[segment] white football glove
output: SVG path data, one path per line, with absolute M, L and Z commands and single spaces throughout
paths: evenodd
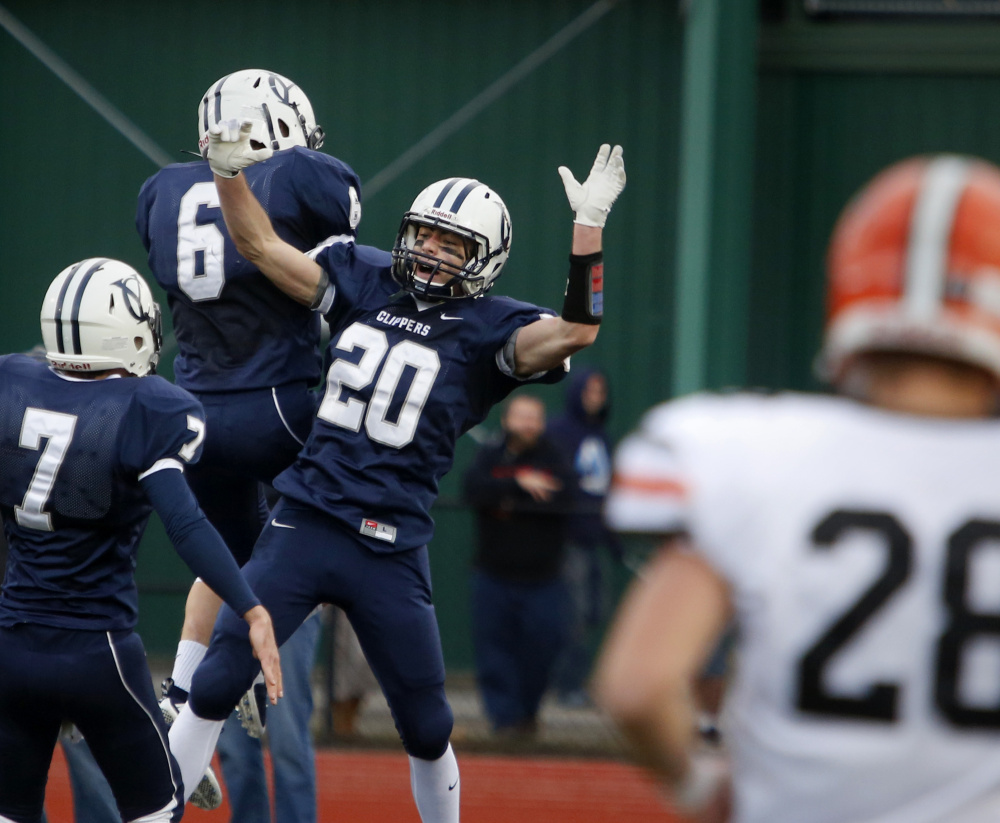
M 589 175 L 583 184 L 579 183 L 567 167 L 561 165 L 558 170 L 563 182 L 570 205 L 575 214 L 575 223 L 587 226 L 603 228 L 612 205 L 625 186 L 626 178 L 621 146 L 617 145 L 612 149 L 609 144 L 603 144 L 599 150 Z
M 250 145 L 250 134 L 254 124 L 248 120 L 240 121 L 230 119 L 211 126 L 209 130 L 209 144 L 207 156 L 210 167 L 215 174 L 227 178 L 235 177 L 241 169 L 270 158 L 274 152 L 268 146 L 254 151 Z

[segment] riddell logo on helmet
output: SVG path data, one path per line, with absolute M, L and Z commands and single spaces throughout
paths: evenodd
M 54 368 L 62 370 L 83 371 L 89 371 L 93 370 L 92 364 L 86 363 L 81 363 L 58 361 L 49 361 Z
M 198 144 L 200 150 L 204 150 L 209 144 L 209 137 L 207 133 L 199 139 Z
M 433 216 L 450 220 L 454 219 L 455 215 L 453 212 L 444 211 L 434 208 L 428 209 L 428 213 Z

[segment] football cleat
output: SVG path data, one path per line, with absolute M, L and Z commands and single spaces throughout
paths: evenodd
M 194 792 L 190 795 L 189 802 L 193 805 L 202 809 L 211 811 L 217 808 L 222 804 L 223 796 L 221 786 L 211 766 L 209 766 L 206 770 Z M 168 694 L 170 688 L 173 684 L 172 679 L 168 678 L 162 683 L 161 691 L 164 696 L 158 704 L 167 727 L 171 726 L 178 716 L 183 703 L 175 704 Z
M 242 726 L 251 738 L 260 738 L 263 734 L 266 720 L 267 696 L 266 685 L 262 682 L 255 682 L 248 691 L 244 694 L 239 703 L 236 710 Z
M 213 769 L 210 765 L 206 770 L 194 792 L 190 796 L 188 802 L 201 809 L 211 811 L 221 806 L 223 799 L 222 789 Z

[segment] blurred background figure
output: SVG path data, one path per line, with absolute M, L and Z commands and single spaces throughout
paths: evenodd
M 596 692 L 646 764 L 668 783 L 680 808 L 706 820 L 745 823 L 900 821 L 927 823 L 984 823 L 1000 819 L 1000 588 L 997 548 L 1000 537 L 1000 422 L 996 421 L 1000 368 L 1000 168 L 973 158 L 937 154 L 901 162 L 879 175 L 847 206 L 833 233 L 828 256 L 828 315 L 819 366 L 837 395 L 699 395 L 657 406 L 619 449 L 608 515 L 616 527 L 635 532 L 674 534 L 628 594 L 598 665 Z M 731 757 L 731 782 L 724 761 L 693 757 L 694 725 L 690 687 L 732 614 L 739 625 L 737 662 L 723 711 L 723 737 Z
M 560 448 L 545 435 L 545 404 L 537 397 L 520 393 L 507 401 L 502 418 L 503 437 L 497 444 L 482 446 L 464 475 L 465 498 L 476 511 L 477 540 L 471 584 L 472 628 L 477 682 L 488 718 L 497 735 L 530 736 L 537 731 L 537 714 L 557 657 L 565 642 L 569 618 L 568 595 L 561 574 L 574 486 L 573 470 Z
M 603 513 L 604 503 L 611 480 L 611 441 L 606 429 L 611 407 L 607 375 L 600 371 L 584 368 L 573 372 L 567 387 L 563 413 L 550 421 L 547 430 L 548 436 L 563 449 L 575 471 L 576 483 L 573 513 L 568 522 L 568 539 L 563 572 L 569 594 L 570 616 L 567 642 L 556 667 L 554 682 L 560 704 L 568 708 L 586 707 L 591 702 L 585 686 L 590 673 L 594 649 L 609 607 L 610 597 L 602 552 L 606 551 L 616 561 L 622 561 L 621 540 L 605 525 Z

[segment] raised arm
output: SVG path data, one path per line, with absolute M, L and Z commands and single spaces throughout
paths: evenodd
M 521 329 L 515 343 L 515 374 L 523 377 L 556 368 L 569 356 L 595 342 L 603 311 L 603 274 L 602 235 L 607 216 L 615 200 L 625 186 L 626 179 L 621 147 L 604 144 L 600 148 L 589 176 L 582 185 L 565 166 L 559 168 L 570 205 L 575 215 L 569 274 L 562 315 L 558 318 L 544 318 Z
M 268 216 L 250 189 L 240 170 L 271 156 L 271 149 L 251 150 L 249 140 L 252 124 L 247 122 L 226 121 L 210 128 L 208 160 L 212 169 L 226 226 L 240 254 L 257 267 L 269 280 L 290 297 L 300 303 L 317 308 L 327 290 L 328 279 L 325 271 L 313 260 L 280 238 L 275 232 Z

